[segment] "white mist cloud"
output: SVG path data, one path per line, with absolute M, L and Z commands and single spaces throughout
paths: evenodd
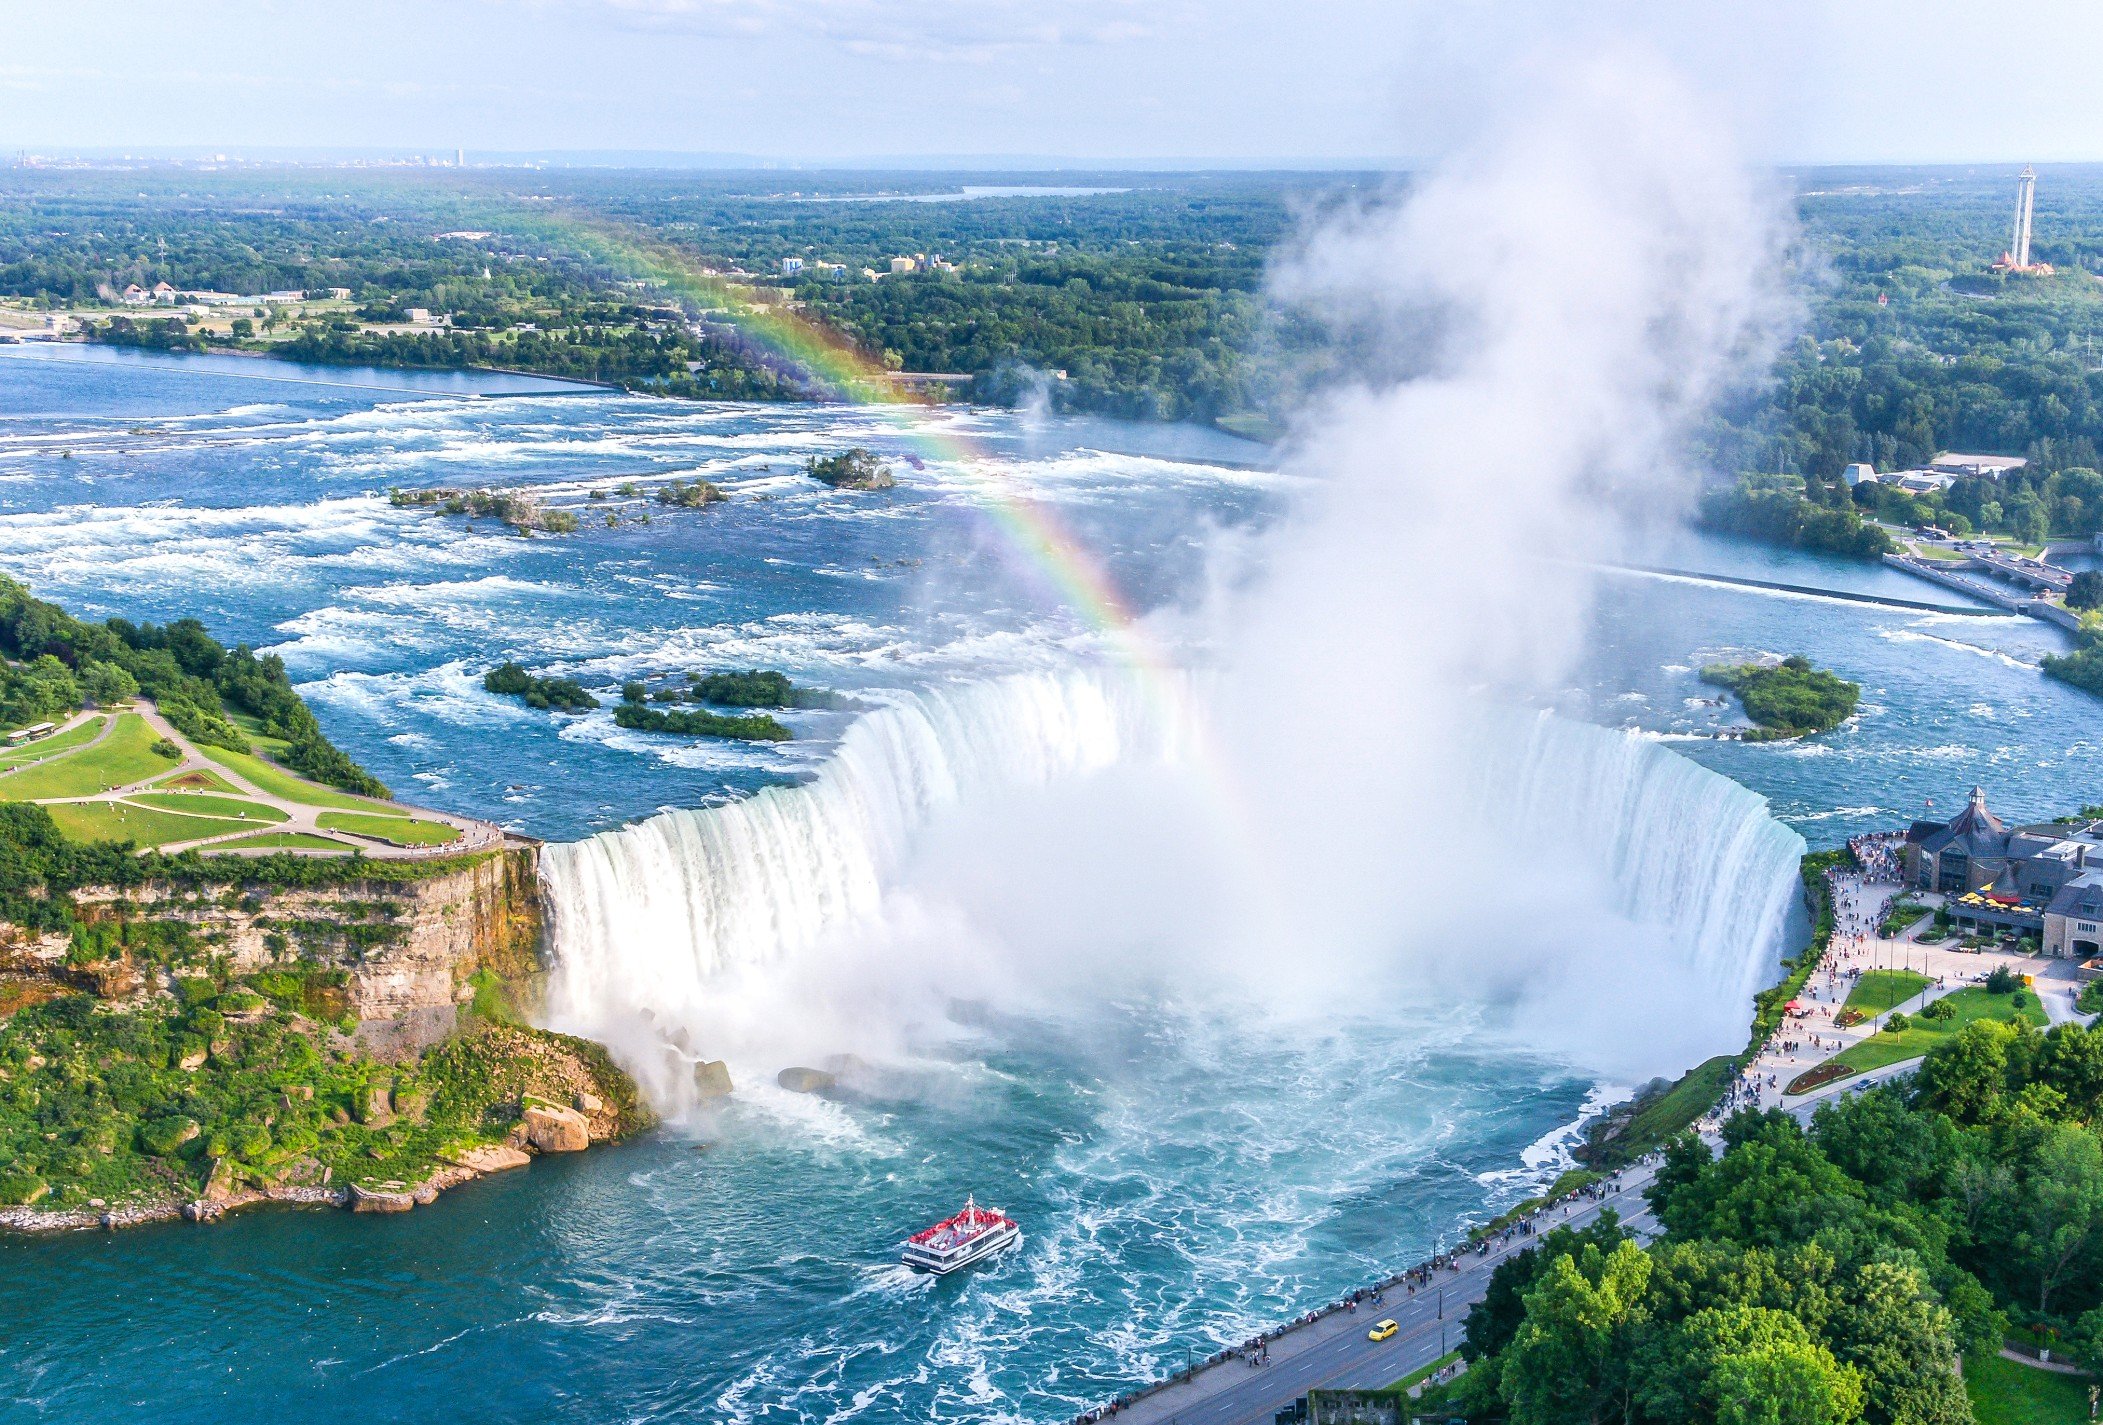
M 1047 810 L 1010 810 L 1012 833 L 979 808 L 923 874 L 1036 964 L 1078 941 L 1063 992 L 1154 981 L 1310 1010 L 1406 988 L 1503 1002 L 1525 1023 L 1550 1004 L 1571 1015 L 1554 1044 L 1616 1068 L 1660 1068 L 1741 1031 L 1762 934 L 1779 908 L 1771 887 L 1738 907 L 1745 924 L 1712 923 L 1727 888 L 1699 882 L 1743 872 L 1636 841 L 1623 822 L 1685 812 L 1631 797 L 1630 785 L 1717 801 L 1717 815 L 1743 815 L 1728 786 L 1682 783 L 1579 741 L 1554 756 L 1586 764 L 1514 773 L 1511 764 L 1542 755 L 1539 730 L 1500 711 L 1561 686 L 1581 650 L 1592 590 L 1575 558 L 1611 556 L 1628 534 L 1628 509 L 1676 512 L 1694 482 L 1680 460 L 1682 438 L 1723 389 L 1761 369 L 1786 306 L 1775 281 L 1787 226 L 1718 123 L 1664 65 L 1641 51 L 1610 51 L 1557 67 L 1551 82 L 1412 187 L 1331 217 L 1312 230 L 1276 271 L 1278 298 L 1326 322 L 1355 364 L 1298 422 L 1288 464 L 1314 491 L 1285 524 L 1236 552 L 1245 566 L 1206 630 L 1219 664 L 1200 697 L 1211 746 L 1180 803 L 1157 780 L 1101 778 Z M 1585 1043 L 1604 1016 L 1677 1025 L 1639 1045 Z M 1635 854 L 1669 860 L 1630 870 Z
M 1311 308 L 1386 358 L 1407 356 L 1408 375 L 1346 382 L 1298 421 L 1292 465 L 1321 478 L 1324 495 L 1273 543 L 1263 597 L 1254 601 L 1264 662 L 1308 645 L 1301 599 L 1338 611 L 1355 603 L 1354 642 L 1379 641 L 1434 661 L 1432 683 L 1556 679 L 1563 672 L 1583 609 L 1582 589 L 1542 584 L 1537 555 L 1562 549 L 1601 552 L 1618 537 L 1616 497 L 1675 500 L 1689 493 L 1678 442 L 1723 387 L 1762 368 L 1785 305 L 1774 280 L 1786 227 L 1778 206 L 1671 73 L 1643 54 L 1622 52 L 1563 70 L 1554 86 L 1404 194 L 1375 201 L 1319 227 L 1281 265 L 1274 285 L 1284 301 Z
M 1333 328 L 1351 365 L 1298 423 L 1288 462 L 1308 492 L 1283 524 L 1234 549 L 1221 594 L 1172 637 L 1210 649 L 1209 666 L 1188 680 L 1029 679 L 927 702 L 927 714 L 865 723 L 822 784 L 700 824 L 624 832 L 600 872 L 631 887 L 562 917 L 572 987 L 568 1022 L 589 1026 L 603 995 L 701 1016 L 701 1050 L 774 1065 L 831 1048 L 881 1054 L 964 999 L 1068 1016 L 1114 1000 L 1199 1001 L 1249 1018 L 1314 1022 L 1429 1001 L 1479 1004 L 1486 1029 L 1615 1075 L 1648 1075 L 1735 1045 L 1802 847 L 1741 787 L 1624 735 L 1542 721 L 1524 707 L 1570 674 L 1590 613 L 1590 586 L 1573 559 L 1613 553 L 1630 507 L 1672 510 L 1692 483 L 1678 456 L 1687 428 L 1728 384 L 1759 369 L 1782 305 L 1773 280 L 1787 228 L 1716 122 L 1660 62 L 1616 51 L 1576 63 L 1413 186 L 1321 221 L 1278 267 L 1277 295 Z M 566 937 L 603 922 L 596 943 Z

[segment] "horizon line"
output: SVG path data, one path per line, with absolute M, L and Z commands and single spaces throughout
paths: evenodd
M 0 146 L 8 168 L 25 172 L 51 164 L 133 163 L 169 166 L 354 168 L 371 163 L 443 171 L 565 169 L 592 170 L 823 173 L 1127 173 L 1193 174 L 1218 172 L 1407 173 L 1435 160 L 1394 155 L 1269 155 L 1265 156 L 1141 155 L 1114 158 L 1044 154 L 939 154 L 856 156 L 787 156 L 670 149 L 565 148 L 469 149 L 459 146 L 168 145 L 164 146 L 78 145 L 42 148 L 19 143 Z M 2103 155 L 2081 159 L 1962 158 L 1773 160 L 1753 165 L 1779 171 L 1871 169 L 1979 169 L 2022 164 L 2059 169 L 2103 166 Z

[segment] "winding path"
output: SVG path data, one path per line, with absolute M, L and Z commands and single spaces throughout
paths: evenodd
M 328 794 L 359 803 L 355 808 L 314 806 L 264 789 L 227 764 L 208 757 L 168 722 L 149 699 L 139 698 L 131 709 L 158 735 L 181 749 L 181 759 L 146 778 L 85 796 L 40 799 L 42 805 L 115 804 L 146 812 L 173 810 L 129 800 L 135 796 L 223 798 L 228 794 L 218 788 L 176 788 L 164 784 L 190 773 L 207 774 L 238 795 L 281 813 L 282 821 L 239 823 L 222 832 L 152 848 L 171 855 L 190 850 L 237 856 L 284 854 L 329 857 L 358 849 L 374 859 L 423 859 L 489 850 L 504 844 L 507 833 L 493 822 L 401 802 L 365 798 L 327 788 Z M 346 813 L 423 820 L 451 826 L 458 834 L 454 840 L 433 846 L 403 846 L 376 836 L 320 825 L 321 816 Z M 109 715 L 97 737 L 0 774 L 0 788 L 9 773 L 47 764 L 102 744 L 116 728 L 123 711 L 110 709 L 78 714 L 50 736 L 57 736 L 92 715 Z M 266 834 L 305 834 L 337 842 L 343 850 L 314 847 L 236 847 L 223 844 Z

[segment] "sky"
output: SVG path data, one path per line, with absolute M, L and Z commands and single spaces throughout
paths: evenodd
M 2092 73 L 2103 44 L 2103 2 L 2088 0 L 1662 0 L 325 0 L 196 0 L 179 8 L 144 0 L 0 0 L 0 153 L 117 149 L 469 151 L 471 160 L 527 151 L 656 151 L 804 163 L 1022 156 L 1098 164 L 1409 161 L 1441 151 L 1551 67 L 1600 45 L 1660 50 L 1735 119 L 1748 155 L 1775 162 L 2043 162 L 2103 159 L 2103 99 Z

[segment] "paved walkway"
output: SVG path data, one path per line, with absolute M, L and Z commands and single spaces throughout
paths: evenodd
M 1827 954 L 1799 997 L 1804 1013 L 1789 1018 L 1747 1071 L 1726 1112 L 1741 1106 L 1789 1106 L 1829 1097 L 1840 1086 L 1856 1087 L 1891 1076 L 1891 1072 L 1854 1076 L 1803 1095 L 1788 1095 L 1787 1086 L 1799 1075 L 1878 1032 L 1890 1010 L 1843 1030 L 1834 1020 L 1863 972 L 1871 969 L 1908 970 L 1931 977 L 1929 987 L 1895 1007 L 1912 1015 L 1931 1000 L 1981 981 L 1997 966 L 2035 977 L 2032 987 L 2052 1024 L 2083 1018 L 2073 1006 L 2080 985 L 2071 962 L 1996 950 L 1964 950 L 1953 941 L 1925 945 L 1911 938 L 1920 923 L 1887 938 L 1879 930 L 1889 906 L 1904 893 L 1932 904 L 1940 898 L 1904 891 L 1897 884 L 1850 873 L 1835 876 L 1835 930 Z M 1919 1061 L 1913 1058 L 1890 1068 L 1908 1073 Z M 1713 1129 L 1716 1118 L 1703 1123 Z
M 83 797 L 42 799 L 44 805 L 112 803 L 142 811 L 171 810 L 129 800 L 144 792 L 160 797 L 226 798 L 227 793 L 215 787 L 181 788 L 162 785 L 190 773 L 206 774 L 246 798 L 282 813 L 282 821 L 252 821 L 212 835 L 154 848 L 170 855 L 191 849 L 241 857 L 283 854 L 338 857 L 354 847 L 375 859 L 423 859 L 491 849 L 504 843 L 503 829 L 487 821 L 401 802 L 369 799 L 332 791 L 361 804 L 354 808 L 311 806 L 265 790 L 229 766 L 205 755 L 167 721 L 149 699 L 139 698 L 132 708 L 156 734 L 181 748 L 182 758 L 147 778 Z M 459 832 L 455 840 L 437 846 L 404 846 L 357 832 L 321 826 L 320 817 L 341 812 L 440 822 Z M 223 843 L 271 833 L 306 834 L 337 842 L 344 850 L 309 847 L 224 847 Z M 24 766 L 41 765 L 100 744 L 112 734 L 122 710 L 114 709 L 96 738 Z M 88 713 L 69 719 L 60 732 L 77 725 Z
M 116 725 L 116 717 L 98 709 L 84 709 L 68 718 L 51 732 L 36 742 L 25 744 L 30 748 L 51 742 L 95 717 L 106 717 L 106 721 L 96 735 L 86 742 L 57 749 L 49 754 L 0 770 L 0 784 L 7 777 L 101 744 L 110 736 Z

